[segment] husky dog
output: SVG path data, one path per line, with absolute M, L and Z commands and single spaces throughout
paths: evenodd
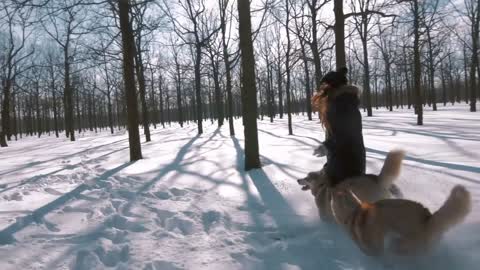
M 313 195 L 321 217 L 334 222 L 345 228 L 351 237 L 365 254 L 373 256 L 380 256 L 387 253 L 398 255 L 413 255 L 428 251 L 431 246 L 450 228 L 463 221 L 471 209 L 471 195 L 462 185 L 455 186 L 443 206 L 433 214 L 421 204 L 410 200 L 393 198 L 391 190 L 394 180 L 398 177 L 404 155 L 404 151 L 391 151 L 387 156 L 379 176 L 371 175 L 359 176 L 348 179 L 332 187 L 328 185 L 325 175 L 321 172 L 311 172 L 306 178 L 298 180 L 299 185 L 305 185 L 304 189 L 310 189 Z
M 331 207 L 332 194 L 336 190 L 352 190 L 360 198 L 366 201 L 373 202 L 382 199 L 394 197 L 401 197 L 401 193 L 392 182 L 399 176 L 402 161 L 405 154 L 400 150 L 394 150 L 388 154 L 381 171 L 379 175 L 368 174 L 346 179 L 333 187 L 329 185 L 327 177 L 323 171 L 313 172 L 308 173 L 307 177 L 298 180 L 298 183 L 303 186 L 302 189 L 306 190 L 310 189 L 314 197 L 321 218 L 325 221 L 335 222 Z
M 331 206 L 336 222 L 345 228 L 351 237 L 364 253 L 371 256 L 381 256 L 386 254 L 403 255 L 415 255 L 425 253 L 437 242 L 446 231 L 464 220 L 471 209 L 471 199 L 470 194 L 462 185 L 457 185 L 451 191 L 449 196 L 442 206 L 433 214 L 421 204 L 414 201 L 402 199 L 385 199 L 370 203 L 360 199 L 350 190 L 336 190 L 331 202 Z

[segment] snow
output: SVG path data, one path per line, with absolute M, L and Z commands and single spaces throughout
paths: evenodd
M 405 149 L 407 154 L 402 173 L 397 182 L 405 197 L 422 202 L 433 211 L 441 205 L 455 184 L 464 184 L 472 194 L 474 207 L 466 221 L 449 232 L 430 255 L 399 260 L 387 265 L 380 260 L 363 255 L 343 231 L 335 226 L 320 222 L 311 193 L 301 191 L 295 180 L 310 171 L 320 169 L 326 158 L 311 155 L 323 137 L 318 120 L 309 121 L 302 115 L 293 116 L 295 136 L 288 136 L 286 120 L 259 121 L 259 134 L 262 170 L 243 172 L 243 130 L 240 119 L 236 121 L 237 137 L 229 137 L 227 125 L 220 129 L 206 121 L 205 133 L 199 137 L 194 123 L 182 129 L 176 125 L 152 130 L 152 142 L 142 143 L 144 159 L 129 163 L 128 138 L 123 130 L 111 135 L 107 132 L 82 134 L 76 142 L 54 137 L 28 138 L 11 142 L 9 147 L 0 149 L 0 269 L 142 269 L 149 270 L 210 269 L 289 269 L 478 269 L 480 245 L 480 120 L 480 113 L 470 113 L 466 105 L 440 107 L 438 112 L 425 111 L 424 126 L 417 126 L 415 117 L 410 110 L 374 111 L 374 117 L 364 117 L 364 130 L 367 152 L 368 172 L 378 173 L 387 152 L 395 148 Z

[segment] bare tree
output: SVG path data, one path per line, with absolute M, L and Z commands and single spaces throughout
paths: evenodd
M 0 62 L 0 68 L 6 71 L 1 85 L 3 88 L 3 100 L 1 114 L 0 147 L 4 147 L 8 146 L 6 139 L 11 140 L 10 120 L 11 96 L 12 86 L 17 76 L 31 67 L 23 67 L 21 66 L 24 61 L 33 54 L 33 50 L 25 52 L 26 40 L 32 33 L 32 29 L 28 20 L 31 13 L 31 9 L 23 9 L 6 2 L 2 2 L 1 7 L 0 14 L 4 14 L 3 20 L 0 20 L 0 23 L 6 25 L 7 36 L 6 53 L 4 59 L 4 61 Z M 20 36 L 15 35 L 17 27 L 21 31 Z
M 295 27 L 295 34 L 296 34 L 299 41 L 301 53 L 301 57 L 303 61 L 304 73 L 304 84 L 306 93 L 306 104 L 307 116 L 309 120 L 312 120 L 312 111 L 311 102 L 308 102 L 312 95 L 310 80 L 310 73 L 307 54 L 306 49 L 306 44 L 303 38 L 302 39 L 302 34 L 303 16 L 301 16 L 300 23 L 297 15 L 294 16 L 295 20 L 294 19 Z
M 345 17 L 343 9 L 343 0 L 333 0 L 334 4 L 334 9 L 335 23 L 334 27 L 335 37 L 335 48 L 336 64 L 336 68 L 339 69 L 342 67 L 346 67 L 345 39 Z
M 214 86 L 214 100 L 215 106 L 216 116 L 218 123 L 218 127 L 222 126 L 224 122 L 224 106 L 223 101 L 224 99 L 221 91 L 220 84 L 220 71 L 221 65 L 220 67 L 221 61 L 221 40 L 212 39 L 210 43 L 208 44 L 207 49 L 209 59 L 211 63 L 211 72 L 213 80 Z
M 88 16 L 88 12 L 82 0 L 69 0 L 61 2 L 53 1 L 49 2 L 45 9 L 47 13 L 44 20 L 41 21 L 45 32 L 59 45 L 63 52 L 64 84 L 64 106 L 66 135 L 70 137 L 71 141 L 75 141 L 74 126 L 74 114 L 73 91 L 71 83 L 72 66 L 76 57 L 80 37 L 91 31 L 87 28 Z
M 129 0 L 120 0 L 118 3 L 118 10 L 120 25 L 122 40 L 123 64 L 124 78 L 124 82 L 126 94 L 128 119 L 129 144 L 130 148 L 130 160 L 133 161 L 142 159 L 140 139 L 138 128 L 138 117 L 137 98 L 135 86 L 135 73 L 134 69 L 135 45 L 132 26 L 129 18 L 130 6 Z
M 241 65 L 243 73 L 241 77 L 242 85 L 242 91 L 244 95 L 243 101 L 248 110 L 244 112 L 245 122 L 244 130 L 245 138 L 245 170 L 248 170 L 261 167 L 259 155 L 258 136 L 256 116 L 257 116 L 257 104 L 255 76 L 255 62 L 252 38 L 250 11 L 250 1 L 238 1 L 239 30 L 241 57 Z
M 384 68 L 385 76 L 384 76 L 386 96 L 387 100 L 386 106 L 388 107 L 391 112 L 393 109 L 393 104 L 392 81 L 392 65 L 394 64 L 393 45 L 396 42 L 393 37 L 395 35 L 391 32 L 387 32 L 389 28 L 387 27 L 382 28 L 379 24 L 378 29 L 379 34 L 378 37 L 378 41 L 374 39 L 374 42 L 379 49 L 380 50 L 380 54 L 384 62 L 385 67 Z
M 370 70 L 368 52 L 368 41 L 372 38 L 371 31 L 374 28 L 375 24 L 379 22 L 376 18 L 377 16 L 384 17 L 394 16 L 380 11 L 379 10 L 385 9 L 384 3 L 378 5 L 377 0 L 351 0 L 351 5 L 352 13 L 346 14 L 345 18 L 353 17 L 355 28 L 360 38 L 362 44 L 363 58 L 360 62 L 363 66 L 364 70 L 363 89 L 365 93 L 365 98 L 368 117 L 372 115 L 370 82 Z
M 150 43 L 146 38 L 152 34 L 159 26 L 161 21 L 161 17 L 157 18 L 152 18 L 147 12 L 151 6 L 149 1 L 142 2 L 139 2 L 132 6 L 132 15 L 135 28 L 134 30 L 136 43 L 135 66 L 139 90 L 141 104 L 142 106 L 142 122 L 146 139 L 147 142 L 151 141 L 150 128 L 149 129 L 150 122 L 150 118 L 147 101 L 145 70 L 146 70 L 144 60 L 145 47 L 148 47 Z
M 321 77 L 322 79 L 321 56 L 320 47 L 318 43 L 319 38 L 318 35 L 319 30 L 318 27 L 319 23 L 318 22 L 318 18 L 320 10 L 332 0 L 306 0 L 306 3 L 310 12 L 310 16 L 311 22 L 310 21 L 311 33 L 311 38 L 309 42 L 308 42 L 310 46 L 313 58 L 314 65 L 315 69 L 315 88 L 319 88 Z M 324 36 L 319 40 L 328 41 Z M 324 31 L 324 35 L 327 33 Z
M 229 22 L 231 26 L 231 20 L 229 20 L 232 16 L 228 17 L 227 12 L 232 6 L 230 0 L 218 0 L 220 12 L 220 22 L 222 45 L 223 57 L 225 69 L 226 85 L 227 99 L 228 109 L 227 113 L 229 121 L 229 127 L 230 135 L 233 136 L 235 135 L 233 118 L 233 103 L 232 86 L 231 71 L 233 67 L 233 64 L 230 59 L 229 44 L 230 39 L 227 35 L 227 27 Z
M 291 43 L 290 30 L 289 26 L 291 18 L 290 9 L 291 11 L 291 5 L 290 0 L 285 0 L 285 29 L 287 41 L 286 48 L 285 67 L 286 65 L 286 87 L 287 109 L 288 125 L 289 135 L 293 135 L 292 122 L 292 118 L 291 113 L 292 115 L 291 100 L 291 69 L 294 65 L 291 65 L 291 47 L 292 47 Z
M 470 25 L 471 45 L 470 49 L 472 53 L 470 60 L 470 112 L 476 112 L 477 87 L 476 72 L 477 67 L 480 76 L 479 62 L 478 57 L 479 57 L 478 53 L 479 45 L 478 45 L 480 33 L 480 5 L 479 1 L 475 0 L 465 0 L 465 5 L 467 13 L 467 17 L 469 21 Z
M 413 14 L 413 22 L 414 42 L 413 47 L 414 55 L 414 82 L 415 104 L 415 109 L 417 116 L 417 125 L 423 125 L 423 104 L 421 92 L 421 64 L 420 53 L 421 47 L 420 40 L 421 36 L 420 21 L 420 11 L 421 13 L 419 2 L 418 0 L 411 0 L 410 3 Z
M 196 111 L 198 130 L 198 135 L 203 133 L 203 107 L 201 91 L 201 70 L 202 52 L 203 48 L 207 46 L 210 40 L 220 29 L 216 21 L 211 19 L 214 15 L 212 11 L 208 11 L 205 5 L 205 0 L 184 0 L 178 2 L 186 17 L 183 17 L 191 23 L 191 27 L 183 25 L 171 12 L 168 8 L 164 8 L 164 10 L 168 15 L 174 26 L 174 30 L 183 41 L 186 44 L 192 45 L 195 48 L 194 59 L 195 89 Z

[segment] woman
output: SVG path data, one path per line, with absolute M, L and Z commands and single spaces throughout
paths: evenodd
M 337 71 L 333 71 L 328 73 L 322 78 L 320 88 L 312 99 L 313 107 L 319 112 L 321 122 L 327 134 L 327 138 L 323 143 L 327 151 L 327 162 L 323 168 L 323 172 L 332 187 L 347 178 L 365 174 L 366 160 L 366 156 L 362 132 L 362 120 L 359 108 L 360 98 L 359 100 L 360 90 L 356 87 L 348 84 L 347 76 L 348 68 L 342 68 Z

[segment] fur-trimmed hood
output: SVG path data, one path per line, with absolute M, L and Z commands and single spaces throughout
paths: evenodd
M 335 98 L 343 94 L 348 93 L 356 95 L 359 99 L 361 95 L 361 90 L 358 86 L 352 85 L 343 85 L 333 90 L 329 95 L 330 98 Z

